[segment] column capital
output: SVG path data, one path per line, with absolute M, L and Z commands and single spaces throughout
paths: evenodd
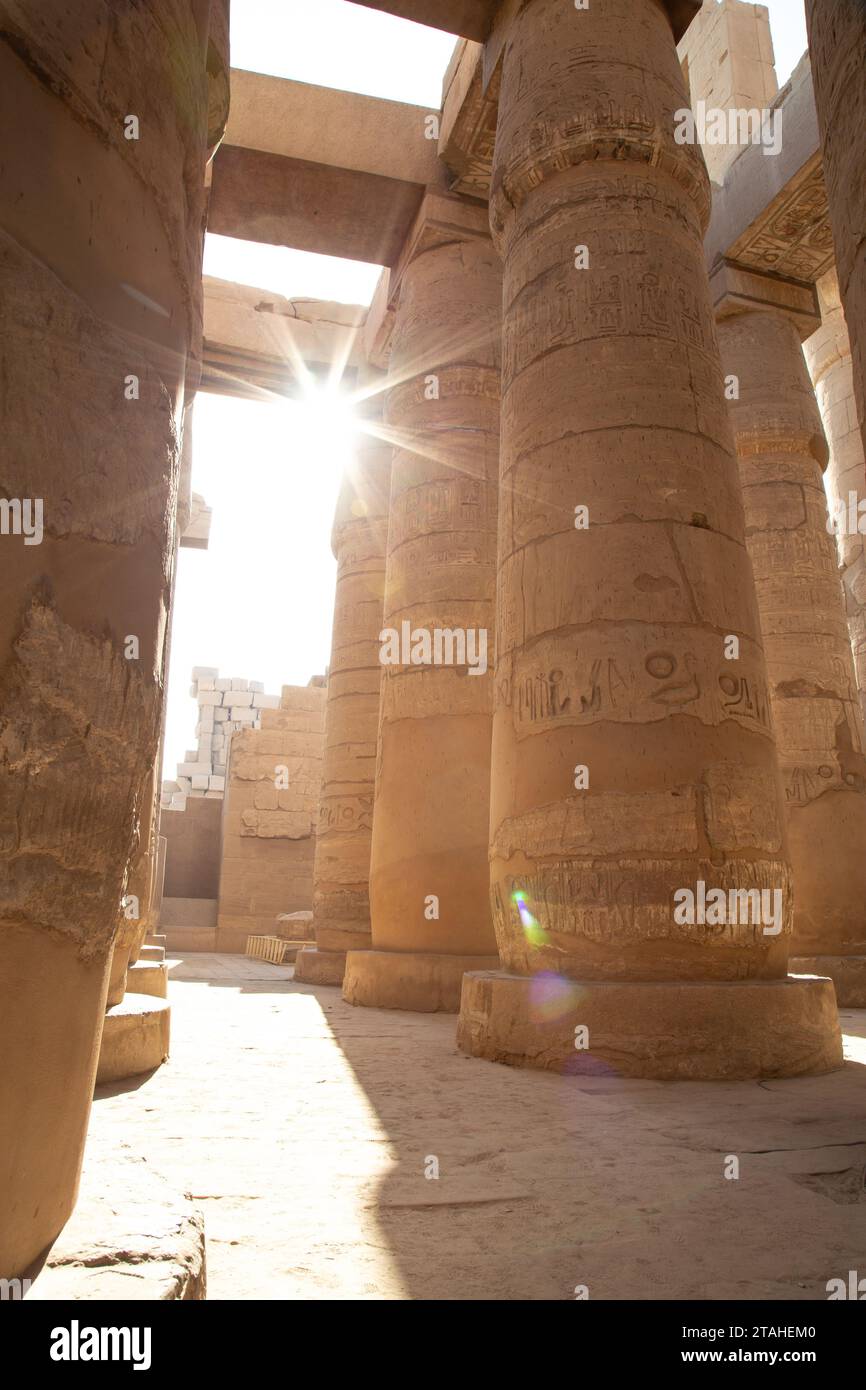
M 763 274 L 722 258 L 709 274 L 714 315 L 717 321 L 745 312 L 774 312 L 791 319 L 803 342 L 821 327 L 821 317 L 816 287 L 801 282 Z
M 424 197 L 413 222 L 402 251 L 389 278 L 387 290 L 389 310 L 396 304 L 406 269 L 418 256 L 439 246 L 462 240 L 491 240 L 487 208 L 484 204 L 469 201 L 458 195 L 428 191 Z

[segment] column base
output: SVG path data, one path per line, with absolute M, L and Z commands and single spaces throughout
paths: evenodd
M 834 983 L 838 1007 L 846 1008 L 866 1008 L 866 955 L 837 956 L 821 955 L 806 957 L 791 957 L 788 966 L 790 974 L 828 976 Z
M 326 951 L 309 945 L 299 950 L 295 960 L 294 977 L 296 981 L 319 985 L 329 985 L 342 986 L 346 963 L 346 952 Z
M 499 961 L 497 956 L 470 956 L 430 953 L 409 953 L 370 950 L 348 952 L 343 987 L 343 998 L 350 1003 L 363 1006 L 422 1012 L 459 1012 L 462 980 L 466 971 L 491 971 L 498 968 Z
M 141 959 L 128 968 L 126 979 L 126 989 L 128 993 L 147 995 L 163 999 L 167 997 L 168 970 L 165 960 Z
M 550 974 L 527 977 L 498 972 L 465 974 L 457 1036 L 458 1047 L 470 1055 L 511 1065 L 570 1073 L 673 1080 L 727 1080 L 824 1074 L 842 1065 L 842 1043 L 831 979 L 793 976 L 777 981 L 624 983 L 581 982 Z M 576 1049 L 577 1028 L 586 1028 L 586 1050 Z
M 157 1069 L 169 1054 L 170 1005 L 164 1000 L 144 995 L 128 993 L 121 1003 L 110 1008 L 105 1014 L 96 1081 L 97 1085 L 121 1080 Z

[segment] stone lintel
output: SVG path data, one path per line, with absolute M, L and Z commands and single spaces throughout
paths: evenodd
M 213 162 L 207 230 L 223 235 L 381 265 L 393 265 L 424 194 L 424 185 L 368 171 L 346 168 L 224 143 Z
M 471 39 L 484 40 L 489 34 L 501 0 L 356 0 L 361 5 L 440 30 Z
M 448 172 L 451 191 L 486 200 L 489 196 L 498 108 L 503 55 L 485 81 L 484 47 L 467 41 L 458 46 L 444 84 L 439 146 L 439 156 Z
M 797 328 L 803 342 L 820 327 L 821 319 L 815 285 L 759 273 L 726 260 L 718 263 L 711 273 L 710 282 L 714 313 L 717 320 L 746 311 L 775 311 L 790 318 Z
M 762 145 L 747 145 L 728 168 L 723 185 L 713 185 L 712 215 L 704 245 L 710 269 L 723 258 L 751 268 L 813 283 L 833 265 L 834 257 L 810 65 L 805 56 L 770 107 L 776 112 L 781 143 L 776 154 L 767 153 Z
M 345 362 L 344 378 L 353 381 L 364 359 L 358 330 L 367 318 L 363 307 L 306 299 L 288 299 L 265 290 L 206 276 L 204 280 L 204 336 L 201 390 L 254 399 L 273 394 L 292 396 L 299 393 L 301 374 L 325 380 L 336 362 Z
M 377 175 L 425 187 L 440 180 L 436 143 L 427 133 L 428 108 L 234 68 L 231 72 L 231 111 L 225 135 L 227 145 L 356 172 Z

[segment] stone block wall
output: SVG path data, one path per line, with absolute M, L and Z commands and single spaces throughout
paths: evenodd
M 277 914 L 311 909 L 316 822 L 321 780 L 326 689 L 321 684 L 304 687 L 284 686 L 279 710 L 262 710 L 260 729 L 243 729 L 233 734 L 227 772 L 216 948 L 221 951 L 243 952 L 248 934 L 273 933 Z
M 280 696 L 265 693 L 263 683 L 235 677 L 220 678 L 217 668 L 194 667 L 190 694 L 197 702 L 196 749 L 186 751 L 185 759 L 177 765 L 177 779 L 162 782 L 161 807 L 166 810 L 184 811 L 188 797 L 223 798 L 230 740 L 233 733 L 248 729 L 260 729 L 262 711 L 280 708 Z

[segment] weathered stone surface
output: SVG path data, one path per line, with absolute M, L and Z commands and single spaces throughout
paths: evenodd
M 372 937 L 378 960 L 387 951 L 493 956 L 495 945 L 489 912 L 487 865 L 490 719 L 494 652 L 493 596 L 496 536 L 496 465 L 498 449 L 500 311 L 501 276 L 496 256 L 477 209 L 456 199 L 428 199 L 405 255 L 393 339 L 386 418 L 395 441 L 382 631 L 391 632 L 460 630 L 486 651 L 485 669 L 445 662 L 409 664 L 405 652 L 383 668 L 370 882 Z
M 814 87 L 822 144 L 824 167 L 840 292 L 852 348 L 854 390 L 862 439 L 866 453 L 866 239 L 862 233 L 866 222 L 866 85 L 862 79 L 866 57 L 866 7 L 861 0 L 837 0 L 831 5 L 814 0 L 805 0 Z
M 675 144 L 673 112 L 687 100 L 669 26 L 655 3 L 615 0 L 575 17 L 553 0 L 533 0 L 517 17 L 504 62 L 491 219 L 505 262 L 497 677 L 491 800 L 494 911 L 502 962 L 521 973 L 548 968 L 580 979 L 773 978 L 785 974 L 785 941 L 746 927 L 727 932 L 674 924 L 673 892 L 698 882 L 766 888 L 788 886 L 766 672 L 701 243 L 710 189 L 699 148 Z M 724 633 L 739 633 L 742 657 L 734 675 L 724 655 Z M 576 269 L 575 241 L 587 242 L 589 269 Z M 588 769 L 588 789 L 574 787 L 578 767 Z M 588 528 L 575 527 L 579 506 L 588 507 Z M 633 71 L 641 71 L 641 96 L 633 95 Z
M 99 1301 L 200 1300 L 206 1297 L 205 1239 L 203 1216 L 188 1196 L 176 1190 L 127 1145 L 114 1142 L 110 1146 L 90 1145 L 85 1159 L 80 1194 L 74 1214 L 26 1296 L 30 1301 Z
M 496 953 L 480 954 L 411 951 L 407 952 L 367 950 L 347 952 L 343 982 L 343 999 L 354 1005 L 421 1012 L 459 1012 L 462 981 L 467 971 L 494 971 L 499 963 Z
M 165 999 L 141 994 L 127 993 L 121 1002 L 113 1006 L 106 1012 L 103 1026 L 96 1083 L 103 1084 L 144 1074 L 160 1066 L 169 1054 L 170 1030 L 170 1007 Z
M 836 528 L 836 544 L 861 707 L 866 720 L 866 514 L 866 469 L 863 440 L 858 423 L 850 340 L 841 303 L 836 272 L 832 271 L 822 278 L 817 285 L 823 324 L 804 344 L 804 351 L 819 405 L 830 456 L 824 479 L 831 514 L 844 516 L 845 524 Z M 854 497 L 854 525 L 850 525 L 852 493 Z
M 242 952 L 248 934 L 271 932 L 277 913 L 311 908 L 316 813 L 320 791 L 326 690 L 283 686 L 281 710 L 261 710 L 262 728 L 233 734 L 223 813 L 217 949 Z
M 346 962 L 346 952 L 333 950 L 321 950 L 316 947 L 308 946 L 299 950 L 295 959 L 294 977 L 297 981 L 309 984 L 342 986 L 344 978 Z
M 549 975 L 520 976 L 496 972 L 465 974 L 457 1044 L 468 1054 L 506 1063 L 574 1074 L 683 1080 L 714 1080 L 819 1075 L 833 1070 L 842 1064 L 842 1044 L 832 981 L 828 979 L 791 977 L 783 980 L 703 981 L 645 983 L 579 982 Z M 586 1050 L 576 1049 L 577 1029 L 586 1028 Z
M 381 436 L 381 408 L 375 396 L 367 411 L 367 432 L 359 440 L 356 458 L 341 489 L 332 535 L 332 546 L 338 565 L 325 722 L 325 734 L 314 870 L 313 909 L 318 953 L 368 947 L 371 943 L 369 884 L 380 686 L 379 636 L 382 628 L 392 444 Z M 305 979 L 310 955 L 302 952 L 295 964 L 295 978 Z M 342 976 L 343 954 L 331 973 Z
M 738 378 L 738 398 L 730 402 L 740 466 L 748 548 L 754 569 L 777 741 L 784 783 L 794 892 L 794 933 L 790 951 L 797 956 L 857 955 L 866 952 L 866 764 L 862 718 L 833 539 L 827 528 L 827 501 L 821 475 L 828 451 L 797 328 L 785 314 L 759 309 L 723 317 L 717 326 L 725 372 Z M 739 663 L 729 663 L 733 679 Z
M 42 499 L 45 521 L 39 545 L 8 534 L 0 540 L 4 608 L 0 648 L 0 821 L 12 829 L 0 849 L 1 1050 L 16 1089 L 5 1112 L 17 1137 L 1 1162 L 0 1275 L 13 1275 L 54 1238 L 74 1199 L 80 1141 L 89 1105 L 98 1027 L 82 1018 L 105 994 L 89 972 L 105 973 L 133 839 L 136 799 L 158 743 L 184 392 L 195 384 L 200 328 L 200 276 L 209 97 L 206 52 L 211 6 L 208 0 L 163 0 L 148 6 L 25 4 L 10 0 L 3 7 L 0 95 L 3 125 L 19 132 L 4 153 L 0 276 L 5 309 L 0 490 L 7 498 Z M 77 982 L 76 967 L 89 976 L 76 1001 L 83 1016 L 68 1037 L 58 1033 L 51 1018 Z M 49 981 L 41 969 L 47 940 L 57 942 L 63 958 Z M 45 1142 L 41 1110 L 55 1117 L 51 1142 Z M 137 116 L 139 139 L 126 139 L 128 114 Z M 125 638 L 138 638 L 138 659 L 126 659 Z M 33 1036 L 54 1040 L 53 1054 L 32 1046 Z M 130 376 L 137 378 L 137 399 L 125 390 Z

